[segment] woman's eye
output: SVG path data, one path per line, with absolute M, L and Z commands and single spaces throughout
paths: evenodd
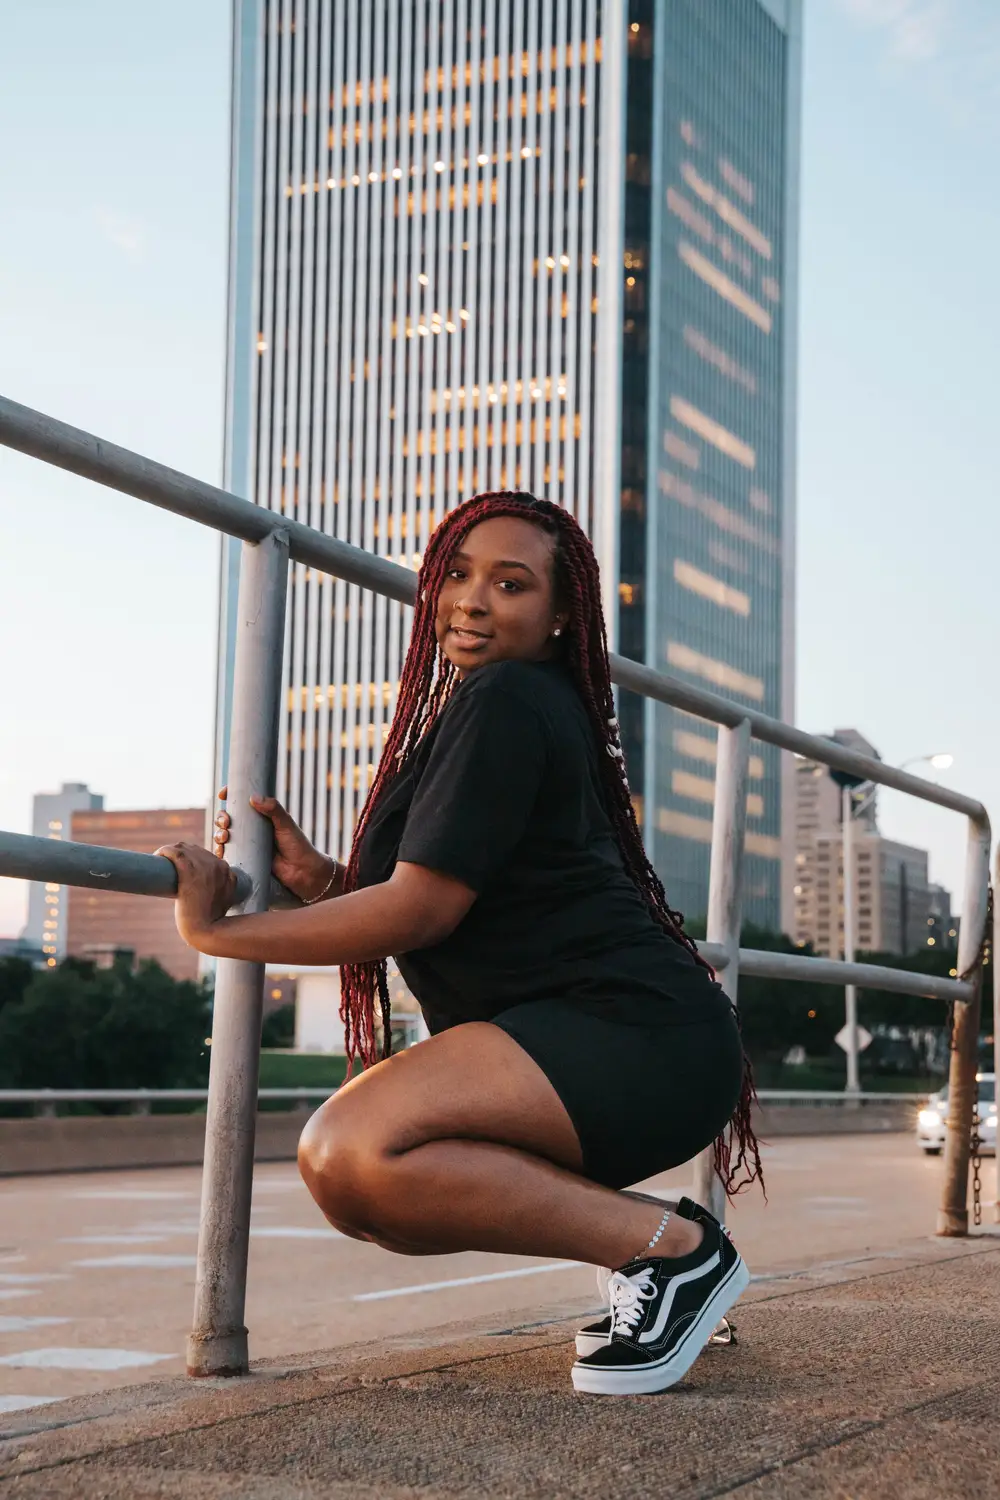
M 521 592 L 523 586 L 515 580 L 511 579 L 500 580 L 500 587 L 505 591 Z
M 460 580 L 465 576 L 460 568 L 453 568 L 448 571 L 447 576 L 448 578 Z

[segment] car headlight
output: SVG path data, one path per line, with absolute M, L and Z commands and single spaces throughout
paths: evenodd
M 918 1117 L 920 1125 L 924 1127 L 931 1128 L 941 1125 L 941 1117 L 940 1113 L 937 1109 L 929 1108 L 925 1108 L 920 1111 Z

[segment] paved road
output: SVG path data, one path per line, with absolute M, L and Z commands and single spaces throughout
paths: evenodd
M 180 1371 L 192 1304 L 200 1177 L 198 1169 L 157 1170 L 0 1180 L 0 1411 Z M 327 1226 L 289 1163 L 262 1165 L 256 1175 L 248 1302 L 252 1358 L 271 1357 L 423 1329 L 467 1317 L 496 1316 L 501 1327 L 547 1302 L 589 1296 L 595 1287 L 592 1268 L 481 1253 L 419 1258 L 398 1257 L 337 1235 Z M 940 1159 L 924 1158 L 907 1135 L 786 1138 L 765 1149 L 768 1204 L 756 1190 L 736 1200 L 729 1223 L 751 1270 L 758 1276 L 822 1262 L 844 1260 L 932 1233 L 942 1171 Z M 691 1172 L 683 1168 L 652 1180 L 653 1190 L 687 1187 Z

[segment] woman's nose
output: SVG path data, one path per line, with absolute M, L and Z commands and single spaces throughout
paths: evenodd
M 487 612 L 488 604 L 488 590 L 486 586 L 467 579 L 456 601 L 457 606 L 469 616 L 481 616 Z

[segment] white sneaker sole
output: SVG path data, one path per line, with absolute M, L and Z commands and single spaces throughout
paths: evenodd
M 573 1364 L 572 1375 L 574 1389 L 587 1393 L 617 1395 L 654 1393 L 668 1389 L 682 1379 L 699 1356 L 719 1321 L 731 1309 L 750 1282 L 750 1273 L 741 1256 L 675 1349 L 658 1361 L 629 1368 L 604 1368 Z M 577 1335 L 577 1349 L 581 1337 L 592 1343 L 591 1353 L 606 1346 L 606 1340 L 588 1335 Z
M 575 1337 L 575 1344 L 576 1352 L 579 1357 L 585 1357 L 607 1346 L 608 1340 L 606 1336 L 579 1332 Z M 706 1346 L 713 1342 L 715 1334 L 725 1330 L 724 1319 L 720 1319 L 713 1329 L 706 1341 Z

